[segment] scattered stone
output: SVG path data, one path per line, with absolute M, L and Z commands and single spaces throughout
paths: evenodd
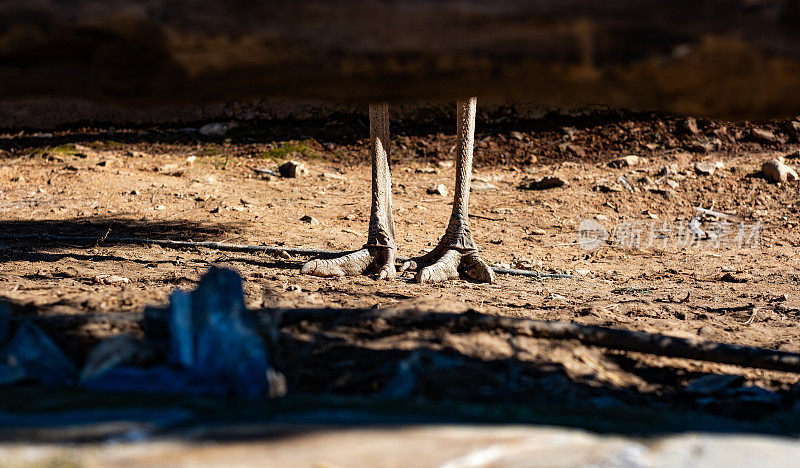
M 443 168 L 449 168 L 453 167 L 454 163 L 452 160 L 441 160 L 437 161 L 437 166 Z
M 222 211 L 221 207 L 218 206 L 209 211 L 212 214 L 217 214 L 221 212 Z
M 790 121 L 785 123 L 784 128 L 785 132 L 789 135 L 789 141 L 792 143 L 800 143 L 800 121 Z
M 92 378 L 120 365 L 145 365 L 155 362 L 157 357 L 157 351 L 146 341 L 129 334 L 122 334 L 105 340 L 91 350 L 80 376 L 81 380 Z
M 511 133 L 510 131 L 510 136 L 515 139 L 519 141 L 521 141 L 524 139 L 524 135 L 521 132 L 517 131 L 512 131 Z
M 313 225 L 318 225 L 319 221 L 315 218 L 309 215 L 304 215 L 304 216 L 300 218 L 300 220 L 306 223 Z
M 237 127 L 237 124 L 233 122 L 217 122 L 206 124 L 200 127 L 198 131 L 201 135 L 206 136 L 214 136 L 219 137 L 224 136 L 231 130 Z
M 228 208 L 233 211 L 242 212 L 246 209 L 245 208 L 241 206 L 232 206 Z
M 166 206 L 164 205 L 157 205 L 155 208 L 155 210 L 157 210 L 161 211 L 166 210 Z
M 347 180 L 345 179 L 347 178 L 340 174 L 332 172 L 326 172 L 322 174 L 322 177 L 327 179 L 342 180 Z
M 696 153 L 709 153 L 715 149 L 715 145 L 711 142 L 707 140 L 698 140 L 694 141 L 688 142 L 683 146 L 687 150 Z
M 443 184 L 436 184 L 427 188 L 427 193 L 430 194 L 434 195 L 447 196 L 449 192 L 448 191 L 447 187 Z
M 576 157 L 580 158 L 584 158 L 586 155 L 584 148 L 570 143 L 563 143 L 557 146 L 562 153 L 567 153 L 571 154 Z
M 578 269 L 574 270 L 574 273 L 580 276 L 586 276 L 590 274 L 592 272 L 588 269 Z
M 546 235 L 546 231 L 543 229 L 534 229 L 529 231 L 529 235 L 542 236 Z
M 789 182 L 798 180 L 799 177 L 797 172 L 792 168 L 784 163 L 783 158 L 767 160 L 762 166 L 762 174 L 768 179 L 774 182 Z
M 608 217 L 602 214 L 599 214 L 594 217 L 596 221 L 608 221 Z
M 655 186 L 649 186 L 644 188 L 652 193 L 660 195 L 666 198 L 671 198 L 674 194 L 672 189 Z
M 278 170 L 281 176 L 285 178 L 292 178 L 303 177 L 308 175 L 308 170 L 303 163 L 295 161 L 289 161 L 279 166 Z
M 546 176 L 541 178 L 527 179 L 522 181 L 519 188 L 523 190 L 543 190 L 566 186 L 566 181 L 558 176 Z
M 18 326 L 10 341 L 0 350 L 0 386 L 23 381 L 34 381 L 47 385 L 68 385 L 74 381 L 76 370 L 73 364 L 50 338 L 38 327 L 28 320 Z
M 111 160 L 101 160 L 103 161 L 99 161 L 96 165 L 102 167 L 106 167 L 110 165 L 111 165 Z
M 677 127 L 678 133 L 686 135 L 696 135 L 700 132 L 696 120 L 692 117 L 688 117 L 681 120 L 677 123 Z
M 430 174 L 434 174 L 438 172 L 436 168 L 432 167 L 428 166 L 430 167 L 418 168 L 414 171 L 417 173 Z
M 757 128 L 751 128 L 749 134 L 749 139 L 752 141 L 763 144 L 773 144 L 779 141 L 776 135 L 771 131 L 765 129 Z
M 491 183 L 479 181 L 471 181 L 470 191 L 475 192 L 483 192 L 492 191 L 497 189 L 497 187 Z
M 140 195 L 141 192 L 137 189 L 135 189 L 130 191 L 130 195 L 136 196 Z
M 702 175 L 711 176 L 715 173 L 717 169 L 724 169 L 724 165 L 721 161 L 717 161 L 713 162 L 703 161 L 695 164 L 694 168 L 696 173 Z
M 744 382 L 744 377 L 739 375 L 721 374 L 707 374 L 694 380 L 687 386 L 685 390 L 690 393 L 701 395 L 711 395 L 719 393 L 730 388 L 741 386 Z
M 613 160 L 608 163 L 610 167 L 618 168 L 633 167 L 647 162 L 647 159 L 640 157 L 636 155 L 627 155 Z
M 679 187 L 679 183 L 676 181 L 671 179 L 667 179 L 665 182 L 669 187 L 673 189 L 677 189 Z
M 188 166 L 192 166 L 196 160 L 197 158 L 197 157 L 193 155 L 188 157 L 187 157 L 185 161 Z
M 97 284 L 116 284 L 123 283 L 125 284 L 130 283 L 130 279 L 128 278 L 116 275 L 98 275 L 93 278 L 93 282 Z
M 736 283 L 745 283 L 749 281 L 751 275 L 741 272 L 726 272 L 719 280 L 723 282 Z
M 593 188 L 593 190 L 603 193 L 615 193 L 622 192 L 623 190 L 622 186 L 615 183 L 601 182 L 596 184 Z

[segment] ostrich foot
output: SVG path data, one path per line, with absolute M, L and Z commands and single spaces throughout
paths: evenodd
M 493 283 L 495 276 L 491 268 L 480 258 L 475 250 L 462 251 L 450 248 L 451 249 L 443 249 L 439 252 L 433 251 L 427 255 L 405 262 L 399 272 L 407 270 L 418 270 L 414 280 L 419 283 L 435 283 L 459 278 L 476 283 Z
M 392 280 L 396 275 L 395 262 L 396 252 L 395 248 L 371 246 L 333 259 L 316 259 L 308 262 L 301 268 L 301 273 L 324 277 L 334 277 L 351 275 L 370 274 L 375 273 L 378 279 Z

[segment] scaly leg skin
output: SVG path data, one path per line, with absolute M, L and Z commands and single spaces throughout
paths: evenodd
M 395 231 L 392 214 L 391 179 L 388 159 L 389 127 L 389 115 L 388 104 L 370 104 L 369 114 L 370 120 L 370 152 L 372 163 L 372 199 L 368 238 L 366 243 L 362 249 L 334 259 L 317 259 L 304 264 L 300 273 L 326 277 L 377 273 L 378 279 L 392 279 L 396 276 L 395 263 L 396 256 Z
M 469 227 L 468 211 L 473 151 L 476 105 L 477 99 L 473 97 L 467 100 L 458 100 L 457 105 L 457 149 L 456 174 L 453 209 L 447 229 L 436 247 L 427 254 L 404 263 L 400 270 L 417 270 L 415 281 L 422 283 L 432 283 L 461 278 L 478 283 L 494 283 L 494 272 L 479 256 Z

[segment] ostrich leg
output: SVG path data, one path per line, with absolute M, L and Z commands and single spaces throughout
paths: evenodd
M 457 105 L 457 149 L 456 172 L 453 209 L 447 229 L 436 247 L 428 253 L 405 263 L 401 268 L 401 272 L 407 269 L 418 270 L 415 280 L 420 283 L 429 282 L 438 282 L 461 277 L 470 281 L 493 283 L 495 274 L 479 256 L 469 228 L 468 213 L 474 137 L 477 97 L 466 100 L 458 100 Z
M 395 265 L 396 251 L 394 236 L 394 224 L 392 214 L 391 189 L 391 179 L 388 159 L 389 131 L 389 116 L 388 103 L 371 104 L 369 108 L 370 132 L 370 153 L 372 165 L 372 198 L 368 237 L 367 242 L 362 249 L 334 259 L 317 259 L 304 264 L 300 273 L 322 276 L 338 276 L 376 273 L 379 279 L 393 279 L 396 275 Z

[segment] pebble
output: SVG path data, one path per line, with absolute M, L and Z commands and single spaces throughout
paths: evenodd
M 300 218 L 300 220 L 309 224 L 314 225 L 318 225 L 319 221 L 315 218 L 309 215 L 304 215 L 304 216 Z
M 519 141 L 521 141 L 524 139 L 524 135 L 521 132 L 517 131 L 512 131 L 511 133 L 510 131 L 510 136 L 515 139 Z
M 574 273 L 580 276 L 586 276 L 590 274 L 590 270 L 588 269 L 578 269 L 574 270 Z
M 679 187 L 679 183 L 676 181 L 671 179 L 667 179 L 665 182 L 667 185 L 673 189 L 677 189 Z
M 104 284 L 116 284 L 121 283 L 125 284 L 130 283 L 130 279 L 128 278 L 116 275 L 98 275 L 93 278 L 93 283 Z
M 308 170 L 303 163 L 296 161 L 289 161 L 279 166 L 278 170 L 281 176 L 285 178 L 292 178 L 303 177 L 308 175 Z
M 608 221 L 608 217 L 602 214 L 599 214 L 594 217 L 596 221 Z
M 688 117 L 678 122 L 678 132 L 684 134 L 695 135 L 699 133 L 699 129 L 696 120 L 692 117 Z
M 430 194 L 443 196 L 447 196 L 449 192 L 448 191 L 447 187 L 443 184 L 436 184 L 427 188 L 427 193 Z
M 710 176 L 714 174 L 717 169 L 724 169 L 724 164 L 720 161 L 711 162 L 707 161 L 695 163 L 695 172 L 701 175 L 705 175 Z
M 346 179 L 343 175 L 336 173 L 330 172 L 326 172 L 322 174 L 322 177 L 328 179 L 340 180 L 344 180 Z
M 783 158 L 767 160 L 762 166 L 762 172 L 767 179 L 776 182 L 789 182 L 798 180 L 799 177 L 797 172 L 792 168 L 784 163 Z
M 642 164 L 646 163 L 648 159 L 640 157 L 636 155 L 627 155 L 613 160 L 608 163 L 609 166 L 617 168 L 632 167 Z
M 723 275 L 719 280 L 723 282 L 736 283 L 745 283 L 749 281 L 750 277 L 748 274 L 739 272 L 728 272 Z
M 735 387 L 741 386 L 744 382 L 745 378 L 739 375 L 721 374 L 707 374 L 694 380 L 687 386 L 685 390 L 690 393 L 705 395 L 710 395 Z
M 546 235 L 546 231 L 542 229 L 534 229 L 528 232 L 531 235 L 542 236 Z
M 545 190 L 564 186 L 567 184 L 565 180 L 557 176 L 545 176 L 545 177 L 523 180 L 518 188 L 525 190 Z
M 212 123 L 206 124 L 200 127 L 198 131 L 201 135 L 206 136 L 224 136 L 231 130 L 237 126 L 237 124 L 232 122 L 216 122 Z
M 492 191 L 497 189 L 497 187 L 491 183 L 478 181 L 473 181 L 471 184 L 470 191 L 475 192 L 481 192 Z
M 441 161 L 437 161 L 437 166 L 443 168 L 449 168 L 453 167 L 454 164 L 452 160 L 439 160 Z
M 707 141 L 695 141 L 689 142 L 683 146 L 684 148 L 689 151 L 697 153 L 708 153 L 714 150 L 714 145 L 712 142 L 705 140 Z
M 166 206 L 164 205 L 159 205 L 155 207 L 155 210 L 160 210 L 158 211 L 166 210 Z
M 765 129 L 757 128 L 751 128 L 749 135 L 750 140 L 760 143 L 765 144 L 772 144 L 778 142 L 777 136 L 771 131 Z
M 563 143 L 558 146 L 559 150 L 563 153 L 569 153 L 576 157 L 580 158 L 584 158 L 586 155 L 585 149 L 579 146 L 568 143 Z

